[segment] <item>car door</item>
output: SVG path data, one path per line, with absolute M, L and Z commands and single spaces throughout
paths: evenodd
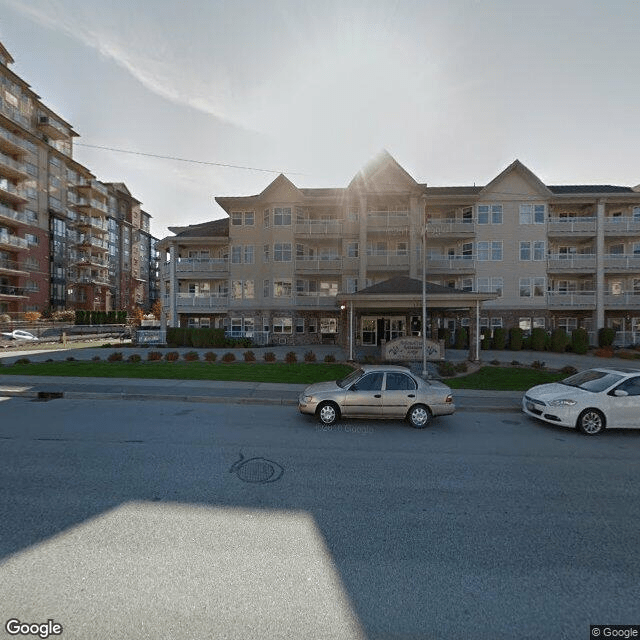
M 408 375 L 402 372 L 386 372 L 385 388 L 383 392 L 383 408 L 382 412 L 384 417 L 395 418 L 404 418 L 410 406 L 415 405 L 417 385 L 415 381 Z
M 624 381 L 608 393 L 608 401 L 607 422 L 608 426 L 615 427 L 637 428 L 640 427 L 640 376 L 635 376 Z M 616 396 L 614 392 L 619 390 L 624 391 L 629 395 L 623 396 Z
M 382 389 L 384 374 L 383 372 L 371 372 L 365 374 L 348 388 L 345 394 L 345 398 L 342 413 L 346 416 L 377 417 L 382 417 Z

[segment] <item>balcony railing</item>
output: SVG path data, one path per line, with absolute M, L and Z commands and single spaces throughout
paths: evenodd
M 90 264 L 94 266 L 98 266 L 104 268 L 108 268 L 109 264 L 108 260 L 86 253 L 79 253 L 72 257 L 72 262 L 76 264 Z
M 476 261 L 475 256 L 458 256 L 431 256 L 427 257 L 427 271 L 452 272 L 457 273 L 473 271 L 476 267 Z
M 547 266 L 548 270 L 559 271 L 593 271 L 596 267 L 596 258 L 595 254 L 549 254 L 547 261 Z
M 80 189 L 85 188 L 90 188 L 100 193 L 106 197 L 108 194 L 108 190 L 106 186 L 96 180 L 92 179 L 81 179 L 75 186 Z
M 108 250 L 108 243 L 101 239 L 94 236 L 81 234 L 78 239 L 77 244 L 82 245 L 89 245 L 107 250 Z
M 0 258 L 0 270 L 18 272 L 25 274 L 29 274 L 29 271 L 25 269 L 23 265 L 17 261 L 4 258 Z
M 5 153 L 0 152 L 0 168 L 4 167 L 8 175 L 13 178 L 20 179 L 24 179 L 29 175 L 26 171 L 25 163 L 21 161 L 17 161 Z
M 5 205 L 0 204 L 0 218 L 8 219 L 12 221 L 17 222 L 24 224 L 29 224 L 25 213 L 17 211 Z
M 90 276 L 82 275 L 75 278 L 75 283 L 82 284 L 88 284 L 105 286 L 109 286 L 111 283 L 109 279 L 102 276 Z
M 22 287 L 18 287 L 10 285 L 0 285 L 0 296 L 25 297 L 27 297 L 27 290 Z
M 547 229 L 548 233 L 559 233 L 582 234 L 587 233 L 593 235 L 596 231 L 597 218 L 593 216 L 585 216 L 565 217 L 551 216 L 548 218 Z
M 380 251 L 367 255 L 367 266 L 372 268 L 381 267 L 401 268 L 409 266 L 409 258 L 408 254 L 398 254 L 395 252 L 385 251 Z
M 614 270 L 625 270 L 627 269 L 640 270 L 640 255 L 630 254 L 609 254 L 604 257 L 604 265 L 605 269 Z
M 636 233 L 640 234 L 640 218 L 628 216 L 626 217 L 606 217 L 604 225 L 605 233 L 609 235 L 615 235 L 619 233 Z
M 0 179 L 0 190 L 11 196 L 11 200 L 24 203 L 28 202 L 28 198 L 25 197 L 23 189 L 18 187 L 10 182 L 4 179 Z
M 98 210 L 108 215 L 108 208 L 106 204 L 94 198 L 90 199 L 86 198 L 78 198 L 74 204 L 78 207 L 84 208 L 85 207 L 90 207 L 94 209 Z
M 295 261 L 295 267 L 296 271 L 321 272 L 340 271 L 342 268 L 342 257 L 324 258 L 297 257 Z
M 79 215 L 76 220 L 76 223 L 81 226 L 89 226 L 96 229 L 106 232 L 108 231 L 108 224 L 105 219 L 93 216 L 85 216 Z
M 23 249 L 28 249 L 28 244 L 26 240 L 10 234 L 4 231 L 0 231 L 0 245 L 9 245 L 7 246 Z
M 19 109 L 12 106 L 6 103 L 6 101 L 0 99 L 0 111 L 11 119 L 19 124 L 26 129 L 30 129 L 30 123 L 29 119 L 21 113 Z
M 343 230 L 342 221 L 336 220 L 308 220 L 301 222 L 297 222 L 295 226 L 295 233 L 299 235 L 341 235 Z
M 595 307 L 596 301 L 596 294 L 592 291 L 573 291 L 569 292 L 551 291 L 547 293 L 547 302 L 549 307 L 584 308 L 590 309 Z
M 26 141 L 3 127 L 0 127 L 0 146 L 13 153 L 18 154 L 24 154 L 26 151 Z
M 432 219 L 427 223 L 425 227 L 427 238 L 432 237 L 449 236 L 472 235 L 476 232 L 476 227 L 473 220 L 465 221 L 461 219 L 450 219 L 445 218 L 441 219 Z
M 200 275 L 223 273 L 228 272 L 229 268 L 229 261 L 225 258 L 184 258 L 176 262 L 176 273 L 183 275 L 190 273 L 196 273 Z M 164 274 L 168 275 L 170 267 L 170 261 L 164 264 Z
M 636 309 L 640 308 L 640 292 L 624 292 L 626 293 L 614 294 L 605 294 L 604 299 L 604 303 L 606 307 Z
M 391 227 L 400 227 L 407 226 L 409 222 L 409 211 L 369 211 L 367 214 L 367 223 L 369 227 L 376 227 L 380 228 Z
M 229 303 L 229 294 L 219 294 L 207 295 L 184 293 L 178 293 L 176 297 L 176 304 L 178 311 L 182 311 L 190 309 L 194 309 L 201 310 L 205 309 L 216 310 L 223 310 L 227 308 Z M 168 298 L 165 298 L 165 305 L 169 304 Z
M 313 293 L 295 293 L 294 302 L 298 307 L 317 307 L 315 306 L 335 308 L 337 304 L 336 296 L 334 295 Z

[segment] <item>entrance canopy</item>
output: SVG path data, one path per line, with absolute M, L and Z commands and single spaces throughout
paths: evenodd
M 352 311 L 360 313 L 376 313 L 393 311 L 399 313 L 416 315 L 422 310 L 423 281 L 405 276 L 398 276 L 350 294 L 342 293 L 337 296 L 338 303 L 350 307 Z M 481 305 L 484 301 L 497 299 L 498 293 L 481 293 L 462 290 L 426 282 L 426 309 L 431 310 L 436 309 L 443 310 L 468 311 L 471 319 L 469 336 L 470 352 L 470 360 L 478 360 L 478 332 L 477 322 Z

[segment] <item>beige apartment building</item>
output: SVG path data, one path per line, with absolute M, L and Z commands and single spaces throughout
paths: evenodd
M 438 328 L 481 327 L 564 328 L 569 332 L 580 326 L 593 333 L 602 326 L 616 327 L 619 341 L 640 342 L 640 189 L 606 185 L 546 185 L 517 160 L 484 186 L 433 187 L 417 182 L 385 151 L 360 171 L 345 188 L 327 189 L 299 188 L 281 174 L 257 196 L 215 198 L 229 217 L 193 226 L 170 228 L 174 234 L 158 243 L 163 255 L 161 286 L 167 325 L 224 327 L 233 335 L 252 335 L 268 343 L 307 344 L 335 341 L 345 344 L 351 327 L 356 345 L 372 345 L 404 335 L 421 335 L 421 284 L 424 272 L 428 281 L 427 306 L 428 335 Z
M 44 104 L 26 81 L 13 72 L 10 67 L 14 60 L 0 43 L 0 313 L 18 317 L 26 311 L 35 311 L 83 308 L 100 310 L 127 309 L 138 305 L 148 309 L 158 296 L 156 239 L 151 236 L 149 227 L 150 215 L 141 210 L 139 201 L 132 197 L 124 183 L 101 183 L 90 170 L 73 159 L 73 139 L 78 136 L 71 125 Z

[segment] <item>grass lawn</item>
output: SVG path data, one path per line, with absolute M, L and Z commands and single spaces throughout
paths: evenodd
M 567 374 L 528 368 L 486 366 L 480 368 L 477 372 L 464 376 L 443 380 L 446 384 L 455 389 L 471 389 L 504 390 L 524 391 L 535 385 L 559 381 L 567 377 Z
M 250 363 L 240 362 L 230 363 L 186 362 L 144 361 L 137 363 L 124 362 L 64 361 L 0 366 L 0 374 L 47 376 L 62 376 L 159 379 L 238 381 L 310 384 L 316 382 L 336 380 L 348 375 L 353 369 L 348 366 L 340 364 L 312 363 Z

